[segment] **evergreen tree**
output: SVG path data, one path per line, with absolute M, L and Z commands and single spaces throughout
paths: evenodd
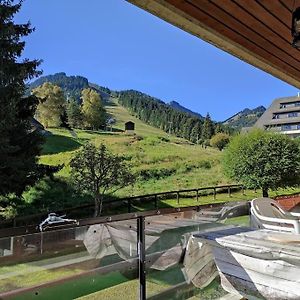
M 87 128 L 98 129 L 103 126 L 105 126 L 106 116 L 106 114 L 102 104 L 101 98 L 99 94 L 94 90 L 93 90 L 89 88 L 87 89 L 82 90 L 82 97 L 81 95 L 82 103 L 82 112 L 85 125 Z
M 123 91 L 118 93 L 118 100 L 120 104 L 128 109 L 131 113 L 150 125 L 161 129 L 176 136 L 185 138 L 195 142 L 202 143 L 202 132 L 203 120 L 195 117 L 188 113 L 179 111 L 166 104 L 160 100 L 137 91 L 131 90 Z M 211 125 L 211 133 L 207 136 L 209 137 L 213 135 L 215 123 L 211 121 L 209 116 L 209 125 Z
M 61 88 L 48 82 L 47 82 L 33 90 L 33 94 L 39 98 L 39 104 L 37 108 L 36 116 L 39 121 L 46 127 L 59 127 L 62 123 L 62 118 L 64 114 L 65 108 L 65 99 L 64 94 Z
M 24 97 L 25 89 L 25 81 L 33 78 L 40 74 L 36 69 L 40 62 L 37 60 L 19 59 L 25 47 L 24 37 L 30 34 L 33 30 L 29 23 L 23 24 L 14 24 L 13 17 L 21 9 L 21 3 L 15 4 L 15 1 L 9 0 L 0 0 L 0 195 L 5 196 L 12 193 L 17 195 L 21 195 L 27 185 L 33 184 L 36 178 L 35 173 L 37 166 L 37 157 L 40 151 L 41 138 L 37 132 L 32 129 L 30 121 L 32 118 L 37 104 L 37 100 L 34 96 Z
M 220 133 L 224 133 L 225 132 L 225 128 L 224 127 L 221 123 L 217 123 L 215 127 L 215 134 Z
M 204 120 L 202 131 L 202 139 L 205 140 L 210 140 L 211 138 L 214 134 L 214 125 L 210 117 L 209 113 L 208 112 Z
M 83 117 L 81 111 L 80 106 L 76 100 L 71 98 L 68 102 L 66 108 L 67 117 L 69 126 L 72 128 L 81 128 L 82 126 Z
M 199 144 L 201 139 L 201 126 L 198 121 L 193 128 L 191 132 L 191 141 L 195 143 Z

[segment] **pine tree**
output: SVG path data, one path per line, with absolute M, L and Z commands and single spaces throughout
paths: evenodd
M 193 128 L 191 132 L 191 138 L 192 142 L 199 144 L 201 139 L 201 127 L 200 122 L 197 122 Z
M 34 96 L 24 97 L 25 89 L 25 81 L 33 78 L 41 73 L 36 70 L 40 62 L 37 60 L 19 59 L 25 47 L 24 37 L 30 34 L 34 30 L 30 27 L 30 23 L 24 24 L 14 24 L 13 17 L 21 9 L 21 3 L 15 4 L 15 1 L 9 0 L 0 0 L 0 195 L 5 196 L 12 193 L 19 195 L 23 192 L 26 186 L 34 183 L 35 179 L 34 173 L 37 168 L 37 156 L 40 151 L 41 138 L 37 132 L 32 129 L 30 121 L 32 118 L 37 104 L 37 100 Z
M 82 90 L 82 97 L 81 95 L 82 103 L 82 112 L 84 121 L 86 128 L 97 129 L 98 129 L 102 126 L 105 126 L 106 116 L 105 111 L 102 104 L 100 95 L 94 90 L 93 90 L 89 88 L 87 89 Z
M 210 140 L 211 138 L 214 134 L 214 125 L 210 117 L 209 113 L 208 112 L 204 120 L 202 131 L 202 139 L 205 140 Z
M 68 101 L 66 108 L 67 117 L 69 126 L 73 128 L 81 128 L 82 126 L 83 117 L 81 111 L 80 106 L 76 100 L 72 98 Z
M 33 94 L 39 98 L 40 102 L 37 108 L 36 116 L 39 121 L 46 127 L 59 127 L 62 123 L 62 118 L 64 114 L 66 101 L 62 89 L 58 86 L 54 85 L 49 82 L 47 82 L 33 90 Z

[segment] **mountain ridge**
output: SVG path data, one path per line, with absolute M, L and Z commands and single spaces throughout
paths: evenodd
M 240 129 L 243 127 L 250 127 L 254 125 L 255 123 L 266 110 L 267 109 L 263 106 L 261 105 L 253 109 L 246 108 L 237 113 L 223 121 L 222 124 L 230 126 L 234 128 Z
M 176 101 L 172 101 L 168 103 L 168 105 L 177 110 L 183 112 L 187 113 L 195 117 L 202 119 L 204 119 L 204 117 L 200 114 L 189 109 L 183 106 L 179 103 Z

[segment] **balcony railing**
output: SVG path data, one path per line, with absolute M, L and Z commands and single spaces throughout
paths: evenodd
M 185 242 L 193 232 L 225 225 L 221 221 L 238 216 L 248 216 L 248 204 L 244 202 L 233 208 L 227 203 L 220 203 L 178 208 L 166 208 L 142 212 L 138 212 L 102 217 L 78 220 L 77 224 L 62 225 L 49 227 L 46 231 L 40 231 L 38 226 L 32 226 L 9 228 L 0 230 L 0 299 L 70 299 L 81 298 L 86 300 L 95 299 L 187 299 L 195 295 L 201 295 L 201 299 L 211 299 L 213 293 L 216 299 L 226 293 L 221 287 L 218 281 L 214 281 L 205 291 L 196 288 L 186 280 L 182 259 L 184 255 Z

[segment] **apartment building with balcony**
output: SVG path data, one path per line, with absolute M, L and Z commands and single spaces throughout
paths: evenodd
M 257 121 L 254 126 L 254 127 L 282 133 L 290 136 L 294 138 L 300 136 L 300 95 L 294 97 L 289 97 L 279 98 L 274 100 L 271 105 Z

